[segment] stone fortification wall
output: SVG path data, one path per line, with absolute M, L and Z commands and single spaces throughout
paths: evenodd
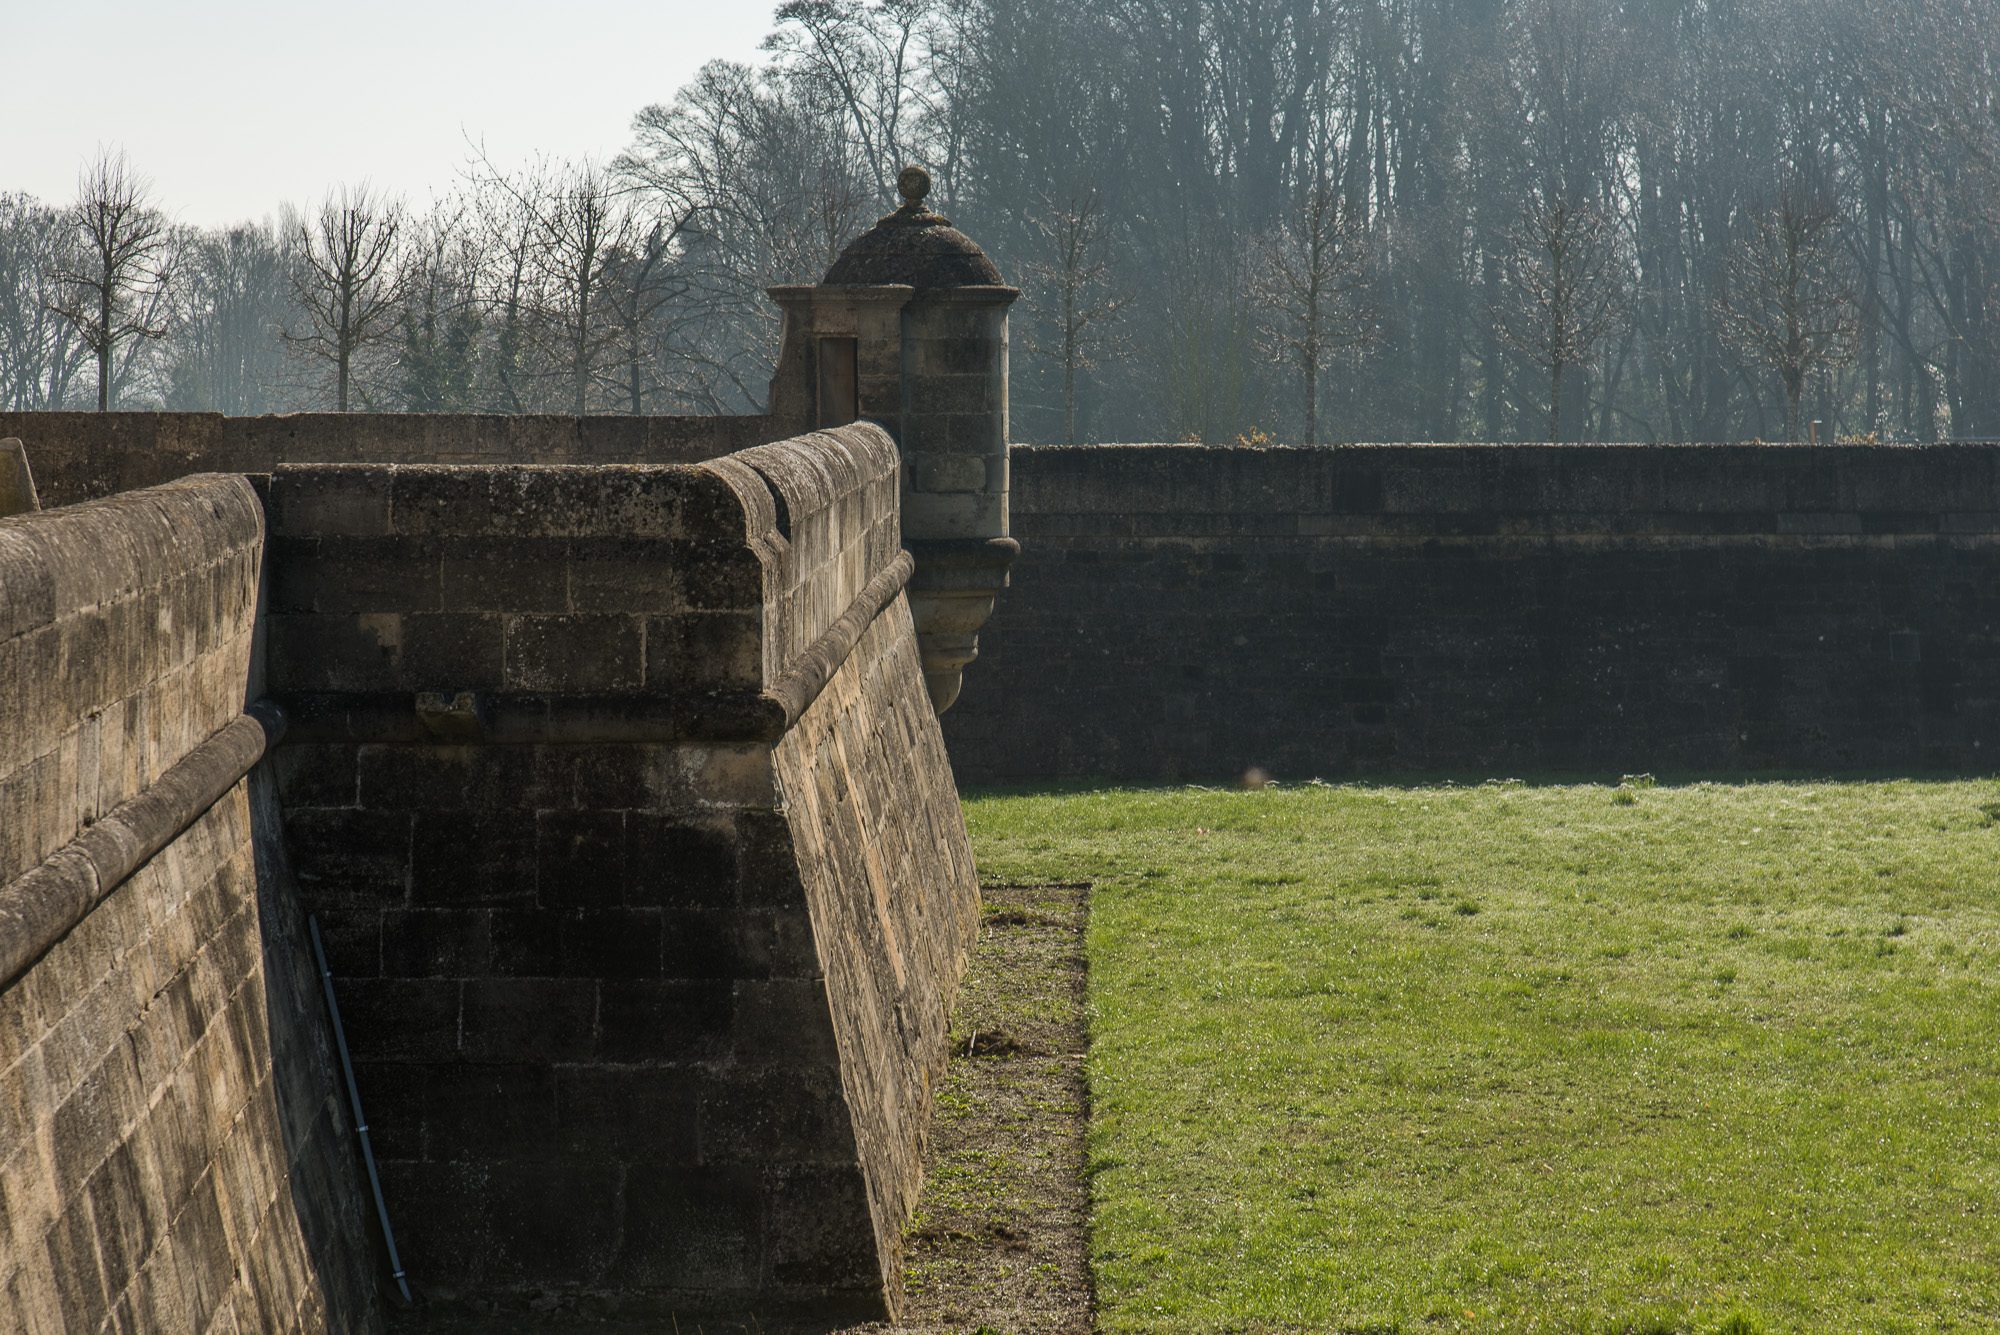
M 901 1229 L 917 1199 L 935 1079 L 943 1073 L 951 1001 L 979 926 L 976 874 L 948 758 L 928 695 L 907 597 L 893 588 L 909 578 L 911 561 L 899 548 L 896 446 L 879 430 L 827 433 L 867 448 L 805 450 L 789 444 L 748 451 L 714 467 L 748 464 L 762 476 L 778 505 L 767 582 L 783 592 L 768 601 L 778 613 L 766 630 L 767 680 L 798 682 L 802 670 L 826 682 L 774 748 L 773 762 L 800 884 L 813 922 L 872 1229 L 848 1235 L 857 1261 L 872 1261 L 886 1297 L 901 1294 Z M 837 647 L 850 644 L 833 671 L 826 670 Z
M 242 477 L 203 476 L 67 510 L 0 520 L 0 824 L 0 1286 L 0 1329 L 26 1331 L 367 1330 L 372 1285 L 349 1144 L 310 987 L 300 987 L 295 951 L 264 964 L 266 930 L 284 934 L 261 901 L 248 767 L 263 748 L 262 729 L 242 715 L 251 662 L 263 524 L 258 498 Z
M 695 462 L 787 435 L 785 427 L 764 416 L 572 416 L 556 415 L 311 413 L 242 417 L 200 412 L 0 413 L 0 436 L 23 439 L 45 506 L 65 505 L 158 484 L 197 472 L 268 473 L 281 464 L 294 462 L 581 464 Z
M 288 844 L 307 905 L 322 917 L 382 1165 L 387 1202 L 425 1315 L 496 1304 L 558 1318 L 793 1306 L 880 1315 L 894 1301 L 900 1226 L 915 1183 L 929 1080 L 944 1058 L 944 1017 L 978 913 L 969 854 L 901 592 L 910 567 L 897 542 L 897 458 L 885 433 L 860 424 L 687 467 L 279 467 L 272 480 L 270 687 L 294 718 L 278 762 Z
M 961 781 L 1099 776 L 1143 781 L 1228 779 L 1254 764 L 1285 780 L 1414 770 L 1496 775 L 1517 770 L 1991 768 L 2000 730 L 2000 447 L 1634 446 L 1372 446 L 1314 450 L 1152 446 L 1015 448 L 1013 525 L 1024 549 L 944 731 Z

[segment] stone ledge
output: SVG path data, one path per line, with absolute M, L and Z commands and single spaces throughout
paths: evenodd
M 261 759 L 270 742 L 284 733 L 283 715 L 269 708 L 239 717 L 173 765 L 152 784 L 105 815 L 30 872 L 0 888 L 0 987 L 13 980 L 82 920 L 136 870 L 203 815 Z

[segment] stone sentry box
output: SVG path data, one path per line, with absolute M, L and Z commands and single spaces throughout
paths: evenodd
M 942 713 L 958 696 L 963 669 L 977 657 L 977 632 L 989 616 L 1019 546 L 1008 535 L 1008 308 L 1019 296 L 979 247 L 925 204 L 931 181 L 922 168 L 910 167 L 898 177 L 905 203 L 851 243 L 817 286 L 774 287 L 769 294 L 785 313 L 779 364 L 771 386 L 773 418 L 827 427 L 863 418 L 883 424 L 901 446 L 902 540 L 917 562 L 909 594 L 931 700 Z
M 271 481 L 270 689 L 293 719 L 277 763 L 288 843 L 306 906 L 322 919 L 380 1157 L 387 1204 L 426 1310 L 543 1303 L 583 1316 L 725 1309 L 888 1315 L 900 1290 L 900 1231 L 918 1184 L 931 1081 L 942 1066 L 949 1006 L 978 920 L 973 866 L 904 596 L 896 445 L 878 426 L 860 423 L 692 466 L 578 468 L 307 466 L 280 468 Z

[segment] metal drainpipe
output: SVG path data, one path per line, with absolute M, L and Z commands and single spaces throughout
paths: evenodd
M 370 1140 L 368 1126 L 363 1114 L 350 1056 L 316 917 L 308 915 L 308 925 L 317 965 L 321 974 L 324 991 L 358 1136 L 394 1279 L 405 1302 L 413 1301 L 400 1260 L 386 1208 Z

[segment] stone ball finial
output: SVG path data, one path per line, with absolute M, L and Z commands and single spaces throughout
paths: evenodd
M 923 167 L 912 165 L 904 167 L 897 179 L 897 189 L 908 207 L 919 208 L 931 189 L 931 177 Z

